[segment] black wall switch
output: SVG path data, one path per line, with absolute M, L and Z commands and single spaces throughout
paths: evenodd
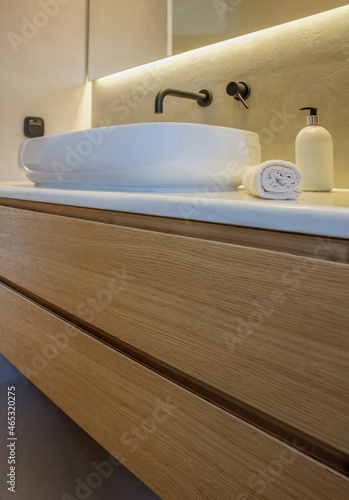
M 26 137 L 33 138 L 40 137 L 44 135 L 44 122 L 43 118 L 37 117 L 26 117 L 24 121 L 24 134 Z

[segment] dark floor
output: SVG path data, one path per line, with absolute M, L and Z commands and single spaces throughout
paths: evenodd
M 152 492 L 122 465 L 111 465 L 109 453 L 105 450 L 87 434 L 18 371 L 7 359 L 0 355 L 0 500 L 159 500 L 159 497 Z M 7 440 L 7 386 L 16 387 L 16 492 L 12 493 L 7 490 L 6 476 L 9 471 Z

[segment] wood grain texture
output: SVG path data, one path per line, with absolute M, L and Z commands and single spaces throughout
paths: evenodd
M 271 500 L 347 500 L 349 493 L 349 483 L 347 479 L 209 403 L 168 381 L 164 378 L 78 330 L 69 326 L 57 317 L 5 287 L 0 285 L 0 306 L 3 314 L 0 329 L 1 352 L 64 411 L 104 447 L 122 461 L 126 467 L 143 481 L 164 500 L 253 500 L 264 498 Z
M 156 216 L 99 209 L 62 205 L 49 203 L 0 198 L 0 205 L 68 217 L 148 230 L 177 235 L 235 244 L 249 247 L 265 249 L 297 255 L 312 257 L 319 244 L 319 237 L 313 235 L 294 233 L 224 224 Z M 338 238 L 331 238 L 333 245 L 332 253 L 326 256 L 326 260 L 345 263 L 349 263 L 349 240 Z M 316 258 L 323 259 L 323 255 L 319 254 Z
M 349 266 L 274 252 L 123 227 L 7 208 L 1 209 L 1 276 L 101 330 L 125 345 L 143 352 L 207 386 L 237 399 L 343 452 L 349 452 L 348 414 L 349 370 L 348 355 L 348 319 Z M 325 241 L 322 251 L 331 252 L 331 246 Z

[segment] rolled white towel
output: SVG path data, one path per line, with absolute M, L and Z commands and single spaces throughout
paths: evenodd
M 252 167 L 245 172 L 242 181 L 243 186 L 253 195 L 263 198 L 278 200 L 295 200 L 302 192 L 299 188 L 302 178 L 301 172 L 296 165 L 290 162 L 279 160 L 270 160 L 256 166 Z

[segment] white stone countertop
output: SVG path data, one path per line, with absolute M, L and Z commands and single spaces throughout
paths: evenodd
M 181 193 L 143 193 L 112 191 L 91 191 L 47 188 L 37 187 L 29 182 L 1 182 L 0 187 L 0 197 L 75 206 L 186 219 L 293 232 L 344 238 L 349 238 L 349 189 L 336 189 L 329 193 L 303 192 L 296 201 L 278 201 L 261 199 L 253 196 L 242 188 L 235 192 L 227 192 L 205 193 L 201 192 Z

